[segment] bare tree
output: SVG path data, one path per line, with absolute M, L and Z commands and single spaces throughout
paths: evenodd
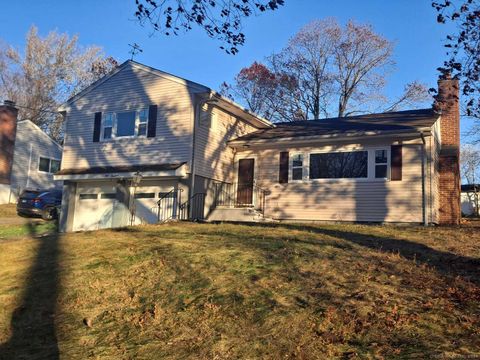
M 412 81 L 414 82 L 409 83 L 404 87 L 404 91 L 402 95 L 387 106 L 389 107 L 383 109 L 384 112 L 398 111 L 402 109 L 406 106 L 413 107 L 420 103 L 427 103 L 432 101 L 432 97 L 429 93 L 429 89 L 423 84 L 417 81 Z
M 182 31 L 187 32 L 195 26 L 202 27 L 209 37 L 219 40 L 222 44 L 221 48 L 230 54 L 236 54 L 239 46 L 243 45 L 245 41 L 245 36 L 242 31 L 242 19 L 263 12 L 276 10 L 284 4 L 284 0 L 134 0 L 137 8 L 135 15 L 141 24 L 149 24 L 153 30 L 168 35 L 172 34 L 177 35 Z
M 256 108 L 269 109 L 262 114 L 274 121 L 288 121 L 314 119 L 336 115 L 340 117 L 370 112 L 375 108 L 390 111 L 398 110 L 407 105 L 411 106 L 431 99 L 426 86 L 416 81 L 406 85 L 403 95 L 394 100 L 389 100 L 382 94 L 388 73 L 395 67 L 392 58 L 393 44 L 374 32 L 370 26 L 358 24 L 351 21 L 343 27 L 332 19 L 314 21 L 306 25 L 291 39 L 283 50 L 268 57 L 262 71 L 266 76 L 250 76 L 246 84 L 244 80 L 245 69 L 252 70 L 253 65 L 249 68 L 242 69 L 231 86 L 227 86 L 230 90 L 230 94 L 250 108 L 254 99 Z M 263 81 L 265 77 L 276 81 Z
M 358 103 L 363 104 L 373 97 L 378 96 L 381 92 L 385 84 L 385 76 L 387 71 L 391 69 L 395 65 L 392 59 L 393 43 L 375 33 L 370 25 L 362 25 L 349 21 L 341 33 L 337 42 L 333 48 L 334 60 L 334 65 L 337 69 L 334 77 L 337 88 L 336 90 L 338 98 L 338 117 L 343 117 L 354 113 L 357 108 Z
M 329 100 L 332 95 L 333 76 L 332 69 L 334 48 L 341 36 L 341 28 L 332 18 L 322 21 L 316 20 L 306 25 L 294 36 L 290 39 L 285 49 L 280 52 L 269 57 L 269 63 L 274 72 L 294 79 L 297 88 L 291 100 L 294 105 L 291 108 L 294 113 L 289 115 L 293 118 L 299 114 L 304 119 L 327 116 Z
M 59 34 L 51 31 L 45 38 L 39 37 L 37 27 L 32 27 L 26 37 L 26 45 L 23 54 L 17 49 L 5 44 L 0 46 L 0 97 L 15 101 L 19 107 L 19 119 L 28 119 L 35 123 L 57 140 L 62 138 L 63 124 L 63 118 L 57 112 L 58 106 L 79 91 L 117 66 L 117 62 L 112 58 L 105 58 L 99 47 L 89 47 L 84 49 L 80 47 L 76 36 L 70 38 L 67 34 Z
M 475 215 L 478 216 L 480 215 L 480 150 L 471 145 L 464 145 L 461 150 L 461 168 L 462 176 L 467 185 L 470 185 L 470 189 L 467 193 L 470 202 L 473 204 Z

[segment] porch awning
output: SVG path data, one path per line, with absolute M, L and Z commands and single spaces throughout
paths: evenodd
M 54 180 L 78 180 L 120 178 L 131 178 L 138 172 L 144 177 L 184 177 L 186 174 L 186 162 L 180 163 L 173 163 L 146 165 L 133 165 L 107 166 L 83 168 L 65 168 L 54 174 Z

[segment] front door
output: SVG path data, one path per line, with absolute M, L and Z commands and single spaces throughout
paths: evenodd
M 237 205 L 244 206 L 253 204 L 253 196 L 254 174 L 254 159 L 240 159 L 238 167 L 238 175 L 237 198 Z

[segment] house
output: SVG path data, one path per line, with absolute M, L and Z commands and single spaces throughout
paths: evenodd
M 461 186 L 461 210 L 463 215 L 468 216 L 480 216 L 479 210 L 480 200 L 480 184 L 466 184 Z
M 53 179 L 53 174 L 59 170 L 63 147 L 51 138 L 30 120 L 17 121 L 17 110 L 14 103 L 7 101 L 0 108 L 0 140 L 1 144 L 0 157 L 0 204 L 14 203 L 22 191 L 26 189 L 47 189 L 62 188 L 62 183 Z
M 85 89 L 62 106 L 60 110 L 65 117 L 66 129 L 62 166 L 55 178 L 64 182 L 61 222 L 62 231 L 87 230 L 172 219 L 241 220 L 338 221 L 393 222 L 435 224 L 457 224 L 460 218 L 458 81 L 450 79 L 440 80 L 438 99 L 434 109 L 417 110 L 278 124 L 273 124 L 214 92 L 209 88 L 133 61 L 127 61 L 111 73 Z

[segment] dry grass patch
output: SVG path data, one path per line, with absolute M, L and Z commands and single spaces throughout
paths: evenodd
M 4 205 L 0 205 L 0 218 L 6 218 L 17 217 L 16 206 L 16 204 L 2 204 Z
M 62 358 L 142 359 L 177 358 L 205 359 L 258 358 L 274 359 L 285 358 L 427 358 L 437 356 L 480 356 L 479 280 L 480 234 L 468 227 L 432 229 L 349 225 L 281 225 L 277 226 L 213 225 L 184 223 L 43 237 L 0 243 L 0 304 L 0 353 L 9 358 L 27 355 L 38 358 L 58 355 Z

